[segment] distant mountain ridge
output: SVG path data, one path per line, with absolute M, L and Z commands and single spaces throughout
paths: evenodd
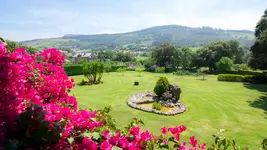
M 21 42 L 30 46 L 41 49 L 48 47 L 54 47 L 63 49 L 86 50 L 84 49 L 99 50 L 113 49 L 118 50 L 147 50 L 152 48 L 163 43 L 169 42 L 173 44 L 178 47 L 188 46 L 193 47 L 200 47 L 204 45 L 214 41 L 225 40 L 237 40 L 246 48 L 250 47 L 254 41 L 254 32 L 247 30 L 227 30 L 219 29 L 208 27 L 200 27 L 196 28 L 184 26 L 174 25 L 168 25 L 164 26 L 157 26 L 136 31 L 128 32 L 124 33 L 106 34 L 83 35 L 79 34 L 68 34 L 58 38 L 44 39 L 39 39 Z

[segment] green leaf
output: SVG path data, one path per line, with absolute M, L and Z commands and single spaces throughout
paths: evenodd
M 93 132 L 92 134 L 93 138 L 97 140 L 101 137 L 99 132 Z
M 33 107 L 36 108 L 41 108 L 42 106 L 38 104 L 33 104 Z
M 235 140 L 234 141 L 234 138 L 232 142 L 234 147 L 236 144 Z
M 174 137 L 171 137 L 167 140 L 175 143 L 177 143 L 177 141 L 175 141 Z
M 173 147 L 176 148 L 180 147 L 180 144 L 176 143 L 175 143 Z
M 169 149 L 169 145 L 162 144 L 158 146 L 160 147 L 158 148 L 163 149 Z
M 82 134 L 82 137 L 90 137 L 91 139 L 92 133 L 86 132 L 85 132 Z
M 12 150 L 19 149 L 19 141 L 15 139 L 12 139 L 8 141 L 7 149 L 8 149 Z
M 0 37 L 0 41 L 2 42 L 6 42 L 5 41 L 4 39 Z
M 122 150 L 122 149 L 116 146 L 112 147 L 112 150 Z
M 70 145 L 71 144 L 72 144 L 74 140 L 74 139 L 75 138 L 71 137 L 67 139 Z

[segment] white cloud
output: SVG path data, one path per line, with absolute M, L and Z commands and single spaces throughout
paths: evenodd
M 0 29 L 0 34 L 7 38 L 18 40 L 24 40 L 28 39 L 61 36 L 65 34 L 87 34 L 114 33 L 127 32 L 141 29 L 159 25 L 165 25 L 172 24 L 183 25 L 192 27 L 207 26 L 226 29 L 246 29 L 253 30 L 267 5 L 267 0 L 251 0 L 246 1 L 236 0 L 225 0 L 223 1 L 215 0 L 145 0 L 135 0 L 125 4 L 120 3 L 116 4 L 117 8 L 115 7 L 108 10 L 95 9 L 94 11 L 84 9 L 52 8 L 41 8 L 37 10 L 32 9 L 28 10 L 26 19 L 24 18 L 19 20 L 11 17 L 7 20 L 1 19 L 0 23 L 13 24 L 21 25 L 21 27 L 13 28 Z M 122 11 L 116 10 L 120 8 L 126 8 Z

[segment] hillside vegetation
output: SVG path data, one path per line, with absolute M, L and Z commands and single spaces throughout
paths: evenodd
M 184 26 L 170 25 L 165 26 L 158 26 L 132 32 L 115 34 L 109 34 L 87 35 L 64 35 L 63 37 L 46 39 L 39 39 L 21 42 L 27 45 L 32 46 L 36 48 L 41 49 L 48 47 L 54 47 L 64 49 L 89 50 L 102 50 L 109 49 L 118 50 L 122 49 L 127 50 L 148 50 L 163 43 L 169 42 L 178 47 L 188 46 L 191 47 L 201 47 L 211 42 L 222 40 L 238 40 L 245 48 L 249 48 L 253 43 L 255 38 L 252 31 L 244 30 L 228 30 L 216 29 L 208 27 L 194 28 Z

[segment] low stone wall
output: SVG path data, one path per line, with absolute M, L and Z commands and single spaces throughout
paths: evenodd
M 133 108 L 148 112 L 164 115 L 176 115 L 184 112 L 188 109 L 187 108 L 183 103 L 179 102 L 178 103 L 178 104 L 174 109 L 172 112 L 163 112 L 158 110 L 146 108 L 140 106 L 137 104 L 154 103 L 153 96 L 156 96 L 154 92 L 148 91 L 145 92 L 139 92 L 134 94 L 130 96 L 129 97 L 127 102 L 128 106 L 132 107 Z M 146 96 L 151 96 L 151 99 L 142 100 L 143 96 L 144 97 Z

